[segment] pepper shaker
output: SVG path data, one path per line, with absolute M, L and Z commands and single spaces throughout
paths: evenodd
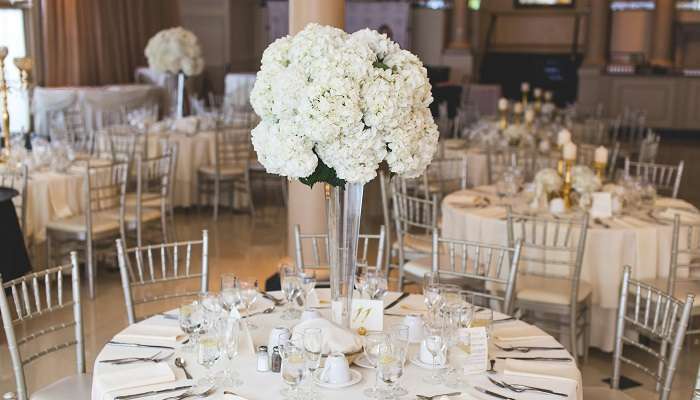
M 277 373 L 281 372 L 281 366 L 282 360 L 279 348 L 280 347 L 276 346 L 273 349 L 271 357 L 271 371 Z
M 257 361 L 257 372 L 267 372 L 270 370 L 269 365 L 269 361 L 268 357 L 267 346 L 259 346 L 256 353 Z

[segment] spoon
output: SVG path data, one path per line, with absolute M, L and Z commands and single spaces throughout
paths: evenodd
M 187 379 L 193 379 L 191 375 L 186 368 L 186 361 L 181 357 L 176 357 L 175 361 L 174 362 L 175 366 L 181 369 L 182 369 L 185 374 Z

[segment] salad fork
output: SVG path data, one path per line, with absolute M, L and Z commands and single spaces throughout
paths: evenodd
M 501 346 L 495 343 L 494 342 L 494 346 L 501 350 L 506 352 L 510 352 L 515 351 L 525 353 L 535 350 L 543 351 L 550 350 L 564 350 L 564 347 L 557 347 L 535 346 L 511 346 L 507 347 Z
M 564 397 L 569 397 L 564 393 L 562 393 L 551 390 L 550 389 L 542 388 L 520 384 L 510 384 L 504 381 L 498 381 L 488 376 L 489 381 L 495 385 L 501 388 L 513 391 L 513 392 L 520 393 L 528 391 L 533 391 Z

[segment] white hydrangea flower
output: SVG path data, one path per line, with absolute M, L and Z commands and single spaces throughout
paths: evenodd
M 336 28 L 311 24 L 297 34 L 278 39 L 265 50 L 255 85 L 251 93 L 251 103 L 262 122 L 252 131 L 253 143 L 259 159 L 268 172 L 294 178 L 307 177 L 313 173 L 320 159 L 335 171 L 336 175 L 347 182 L 366 183 L 374 178 L 380 163 L 386 161 L 391 171 L 409 177 L 419 176 L 431 161 L 437 146 L 438 132 L 428 108 L 432 98 L 426 70 L 418 58 L 378 32 L 365 29 L 350 35 Z
M 160 31 L 149 40 L 145 49 L 145 55 L 148 61 L 150 68 L 160 72 L 164 72 L 177 73 L 182 72 L 188 76 L 200 75 L 204 68 L 204 60 L 201 53 L 201 49 L 196 36 L 191 32 L 181 27 L 177 27 Z

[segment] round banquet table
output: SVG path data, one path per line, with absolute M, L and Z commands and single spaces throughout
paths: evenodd
M 165 362 L 157 364 L 140 364 L 116 365 L 101 363 L 100 360 L 137 356 L 152 356 L 158 349 L 129 347 L 107 344 L 98 355 L 94 366 L 92 400 L 111 400 L 119 396 L 175 387 L 193 383 L 185 378 L 184 372 L 174 366 L 175 356 L 185 357 L 187 368 L 195 381 L 205 375 L 205 369 L 196 363 L 196 353 L 182 352 L 179 345 L 154 339 L 148 340 L 141 336 L 138 343 L 175 346 L 174 355 Z M 489 376 L 505 380 L 510 383 L 524 383 L 566 393 L 570 399 L 582 399 L 581 378 L 580 372 L 573 362 L 552 362 L 505 360 L 496 361 L 497 374 Z M 250 344 L 243 329 L 238 354 L 230 365 L 227 359 L 221 359 L 211 370 L 216 373 L 229 364 L 244 384 L 235 387 L 219 386 L 212 399 L 235 399 L 234 395 L 224 395 L 224 390 L 233 392 L 247 400 L 284 398 L 280 392 L 285 386 L 279 373 L 256 372 L 256 358 L 250 350 Z M 280 319 L 281 312 L 279 308 L 269 314 L 258 313 L 273 303 L 260 298 L 251 312 L 251 320 L 258 328 L 249 332 L 254 346 L 267 345 L 268 336 L 272 327 L 283 326 L 291 329 L 300 320 L 286 321 Z M 456 391 L 443 385 L 427 385 L 422 379 L 433 372 L 408 362 L 401 383 L 410 393 L 404 398 L 413 398 L 415 394 L 431 395 Z M 355 385 L 341 389 L 328 389 L 315 387 L 319 399 L 353 400 L 366 398 L 361 392 L 374 383 L 374 371 L 353 365 L 353 369 L 362 373 L 362 380 Z M 422 295 L 411 295 L 387 311 L 384 320 L 384 326 L 388 327 L 400 322 L 405 314 L 415 313 L 424 308 Z M 132 332 L 135 327 L 141 332 L 164 330 L 166 325 L 172 330 L 178 327 L 178 320 L 157 315 L 128 328 Z M 535 328 L 521 321 L 511 320 L 494 323 L 493 333 L 496 337 L 501 332 L 519 332 L 523 328 Z M 474 385 L 510 396 L 514 395 L 496 387 L 488 381 L 486 372 L 469 376 L 469 385 Z M 554 338 L 540 331 L 544 336 L 517 339 L 519 344 L 555 347 L 560 346 Z M 450 399 L 490 399 L 470 388 L 459 389 L 463 394 Z M 527 356 L 570 356 L 566 350 L 531 352 Z M 143 373 L 144 368 L 165 369 L 168 377 L 159 380 L 144 375 L 156 375 L 151 371 Z M 330 295 L 329 289 L 316 289 L 321 304 L 327 303 Z M 535 392 L 517 394 L 517 398 L 524 400 L 542 398 Z M 383 299 L 386 305 L 398 298 L 401 293 L 391 292 Z M 489 348 L 489 357 L 513 355 Z M 151 384 L 146 386 L 133 384 L 134 379 L 147 379 Z M 158 399 L 183 392 L 179 391 L 147 398 Z M 417 352 L 418 344 L 412 344 L 409 353 L 409 358 Z M 329 309 L 320 307 L 321 314 L 326 318 L 329 313 Z M 503 314 L 495 313 L 494 320 L 506 318 Z M 113 340 L 127 341 L 118 334 Z M 177 310 L 168 312 L 172 317 L 177 315 Z M 271 292 L 274 296 L 281 298 L 281 293 Z M 115 382 L 130 383 L 114 386 Z
M 663 210 L 680 209 L 697 211 L 692 205 L 680 199 L 658 198 L 654 207 L 626 210 L 619 216 L 603 220 L 590 218 L 581 274 L 582 281 L 590 285 L 592 290 L 593 312 L 591 328 L 591 345 L 605 351 L 612 351 L 614 346 L 615 316 L 617 307 L 619 286 L 624 265 L 632 265 L 635 279 L 649 280 L 668 277 L 670 263 L 672 232 L 672 224 L 656 216 Z M 453 193 L 445 197 L 442 204 L 442 233 L 444 237 L 500 244 L 507 244 L 506 204 L 512 205 L 514 210 L 533 212 L 523 194 L 510 199 L 498 199 L 493 186 L 483 186 Z M 489 207 L 478 207 L 471 203 L 475 197 L 489 197 L 491 202 Z M 551 215 L 546 211 L 541 211 L 542 216 Z
M 467 184 L 469 187 L 485 185 L 489 183 L 488 170 L 488 158 L 486 152 L 478 147 L 468 145 L 466 141 L 458 139 L 456 140 L 445 140 L 442 157 L 447 159 L 452 158 L 462 158 L 466 160 L 467 166 Z

